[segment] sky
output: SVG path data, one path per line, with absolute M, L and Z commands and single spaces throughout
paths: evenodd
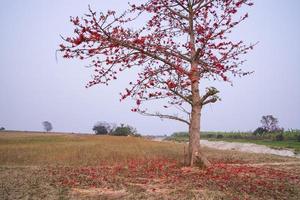
M 80 16 L 87 12 L 89 4 L 94 10 L 103 11 L 110 9 L 121 11 L 127 7 L 127 1 L 121 0 L 102 1 L 98 0 L 25 0 L 1 0 L 0 15 L 0 108 L 0 126 L 10 130 L 35 131 L 43 130 L 42 121 L 51 121 L 54 131 L 65 132 L 91 133 L 93 125 L 98 121 L 102 121 L 128 124 L 137 128 L 138 132 L 142 134 L 162 135 L 187 130 L 187 126 L 176 121 L 161 120 L 156 118 L 146 117 L 130 111 L 134 102 L 129 100 L 120 103 L 120 94 L 134 75 L 130 72 L 125 72 L 119 79 L 108 86 L 100 85 L 86 89 L 85 85 L 91 79 L 92 69 L 84 67 L 86 63 L 75 60 L 64 60 L 56 51 L 62 42 L 60 35 L 69 36 L 72 32 L 72 26 L 69 20 L 70 16 Z M 246 77 L 233 79 L 233 86 L 227 83 L 205 81 L 202 86 L 215 86 L 221 91 L 220 96 L 223 101 L 204 107 L 201 123 L 202 130 L 211 131 L 251 131 L 260 126 L 260 120 L 262 116 L 271 114 L 279 119 L 280 126 L 284 128 L 300 129 L 300 67 L 299 63 L 300 53 L 300 1 L 296 0 L 283 1 L 263 0 L 255 0 L 255 5 L 248 9 L 249 18 L 235 30 L 232 37 L 250 43 L 259 42 L 255 49 L 246 56 L 247 62 L 243 68 L 255 72 L 251 75 Z

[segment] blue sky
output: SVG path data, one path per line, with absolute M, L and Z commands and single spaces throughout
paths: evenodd
M 0 10 L 0 39 L 1 43 L 0 54 L 0 114 L 0 125 L 7 129 L 20 130 L 42 130 L 41 122 L 47 120 L 52 122 L 55 131 L 78 132 L 90 132 L 94 123 L 98 121 L 103 121 L 129 124 L 137 128 L 141 134 L 169 134 L 175 131 L 186 130 L 186 126 L 177 122 L 144 117 L 130 111 L 132 103 L 130 100 L 120 103 L 119 94 L 130 80 L 133 75 L 129 72 L 123 73 L 119 80 L 107 87 L 101 85 L 87 89 L 85 85 L 91 78 L 92 70 L 84 67 L 86 63 L 74 60 L 63 60 L 59 54 L 57 58 L 55 52 L 61 42 L 60 34 L 69 36 L 73 31 L 68 17 L 85 14 L 89 4 L 97 11 L 110 9 L 121 10 L 126 7 L 128 1 L 118 0 L 103 1 L 97 0 L 53 0 L 49 1 L 33 0 L 2 0 Z M 271 114 L 278 118 L 281 126 L 285 128 L 300 128 L 300 68 L 299 64 L 300 52 L 300 23 L 300 1 L 293 0 L 281 1 L 264 0 L 254 1 L 255 5 L 249 9 L 249 17 L 233 34 L 233 39 L 242 39 L 247 43 L 259 41 L 258 46 L 247 57 L 248 62 L 243 67 L 256 72 L 250 76 L 233 80 L 234 86 L 224 83 L 205 81 L 204 86 L 216 86 L 221 92 L 222 101 L 216 104 L 210 105 L 204 109 L 202 117 L 202 129 L 207 130 L 236 131 L 245 131 L 252 130 L 259 126 L 259 122 L 262 115 Z

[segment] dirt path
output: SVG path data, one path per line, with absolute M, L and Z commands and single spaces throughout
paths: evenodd
M 296 165 L 300 165 L 300 162 L 273 162 L 271 163 L 258 163 L 248 164 L 250 163 L 244 164 L 229 164 L 227 165 L 238 166 L 242 166 L 244 165 L 256 167 L 254 166 L 281 166 Z
M 212 148 L 224 150 L 235 150 L 243 152 L 257 153 L 272 154 L 282 156 L 293 157 L 300 158 L 300 155 L 295 154 L 293 151 L 284 149 L 283 150 L 273 149 L 268 147 L 264 145 L 260 145 L 249 143 L 228 142 L 220 141 L 214 141 L 202 140 L 200 141 L 201 145 L 206 146 Z

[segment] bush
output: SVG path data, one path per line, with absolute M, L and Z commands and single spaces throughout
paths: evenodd
M 224 136 L 222 134 L 218 134 L 216 138 L 219 139 L 223 138 Z
M 253 133 L 253 135 L 256 135 L 254 136 L 259 135 L 260 136 L 266 133 L 268 133 L 268 130 L 266 128 L 262 127 L 258 127 Z
M 117 127 L 112 133 L 112 135 L 117 136 L 138 136 L 136 129 L 128 125 L 126 126 L 123 125 L 125 124 L 121 124 L 121 126 Z
M 95 133 L 97 135 L 105 135 L 111 132 L 113 128 L 112 129 L 113 125 L 112 124 L 105 122 L 97 122 L 93 127 L 93 129 L 92 129 Z
M 277 134 L 275 138 L 276 140 L 277 141 L 283 141 L 284 139 L 284 138 L 283 134 L 278 134 L 278 136 Z
M 5 131 L 5 129 L 6 128 L 2 127 L 1 126 L 0 131 Z
M 108 134 L 108 131 L 105 126 L 94 126 L 93 129 L 94 132 L 95 130 L 95 134 L 98 135 L 104 135 Z

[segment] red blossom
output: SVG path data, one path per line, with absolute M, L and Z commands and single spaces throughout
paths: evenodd
M 108 85 L 113 80 L 117 79 L 122 72 L 134 68 L 136 73 L 136 80 L 130 80 L 129 87 L 121 95 L 121 100 L 131 97 L 136 100 L 136 107 L 131 110 L 149 116 L 157 116 L 161 118 L 173 119 L 191 125 L 192 114 L 197 115 L 194 108 L 201 109 L 204 105 L 216 102 L 217 98 L 217 89 L 212 93 L 207 92 L 202 94 L 199 85 L 204 79 L 230 81 L 230 77 L 248 75 L 250 72 L 244 72 L 241 68 L 244 62 L 243 57 L 253 48 L 253 44 L 246 44 L 242 41 L 233 41 L 229 33 L 249 16 L 243 12 L 245 6 L 252 6 L 252 0 L 218 0 L 214 1 L 204 0 L 187 1 L 183 0 L 150 0 L 145 3 L 131 5 L 125 12 L 119 14 L 112 10 L 105 12 L 96 12 L 89 8 L 89 12 L 82 17 L 72 17 L 71 21 L 74 27 L 74 36 L 64 38 L 65 43 L 59 46 L 64 58 L 77 58 L 82 60 L 91 61 L 89 66 L 95 68 L 92 81 L 88 82 L 87 87 L 102 84 Z M 146 101 L 161 100 L 163 106 L 168 105 L 167 108 L 176 108 L 184 114 L 165 115 L 158 112 L 151 112 L 145 107 Z M 136 21 L 146 19 L 144 24 Z M 140 16 L 148 16 L 143 18 Z
M 300 183 L 300 176 L 289 173 L 291 172 L 263 166 L 250 166 L 246 164 L 238 164 L 236 165 L 223 163 L 219 161 L 214 164 L 209 168 L 202 170 L 194 168 L 182 168 L 179 163 L 175 160 L 160 158 L 154 159 L 133 159 L 126 161 L 113 164 L 104 163 L 95 167 L 55 167 L 48 169 L 51 176 L 56 177 L 57 182 L 54 184 L 60 184 L 64 186 L 71 187 L 77 186 L 84 187 L 100 187 L 104 185 L 113 187 L 117 183 L 125 187 L 129 183 L 148 184 L 150 185 L 155 182 L 159 182 L 165 185 L 178 185 L 190 188 L 192 182 L 194 189 L 204 189 L 217 190 L 231 193 L 233 199 L 239 199 L 241 193 L 257 197 L 264 197 L 270 199 L 280 199 L 285 198 L 293 193 L 294 189 L 299 187 Z

